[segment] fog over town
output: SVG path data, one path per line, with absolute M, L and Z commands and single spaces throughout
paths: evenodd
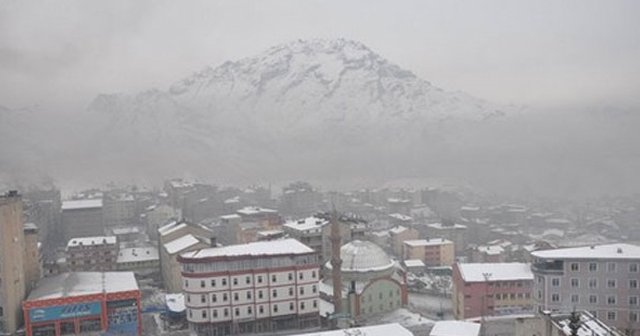
M 27 2 L 8 0 L 0 6 L 0 335 L 237 335 L 241 334 L 332 335 L 640 335 L 640 229 L 640 20 L 640 4 L 634 1 L 399 1 L 144 1 L 85 2 L 80 0 Z

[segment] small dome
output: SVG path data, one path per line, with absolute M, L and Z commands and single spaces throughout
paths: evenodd
M 347 272 L 357 272 L 380 271 L 393 267 L 394 263 L 382 248 L 373 243 L 366 241 L 355 240 L 341 247 L 342 271 Z M 327 267 L 331 268 L 330 261 L 327 266 Z

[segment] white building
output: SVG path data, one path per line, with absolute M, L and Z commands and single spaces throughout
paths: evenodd
M 534 296 L 536 305 L 539 311 L 552 311 L 566 313 L 575 310 L 587 310 L 606 323 L 622 330 L 640 332 L 640 286 L 640 246 L 626 244 L 610 244 L 605 245 L 545 250 L 532 252 L 533 262 L 532 270 L 535 276 L 534 285 Z
M 285 239 L 202 249 L 181 254 L 178 260 L 182 266 L 183 288 L 187 309 L 187 317 L 192 331 L 199 335 L 222 335 L 244 333 L 276 332 L 289 329 L 303 329 L 319 326 L 319 296 L 318 292 L 319 274 L 318 256 L 315 251 L 294 239 Z

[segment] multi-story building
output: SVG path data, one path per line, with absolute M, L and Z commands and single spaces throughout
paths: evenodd
M 466 246 L 466 238 L 467 226 L 450 222 L 446 222 L 444 223 L 439 223 L 429 224 L 427 230 L 427 236 L 432 237 L 441 237 L 449 240 L 454 243 L 455 251 L 456 255 L 462 255 Z
M 453 306 L 455 319 L 466 319 L 485 316 L 496 316 L 529 313 L 533 312 L 533 301 L 532 294 L 534 277 L 529 264 L 521 263 L 455 263 L 453 269 Z
M 280 211 L 285 215 L 297 218 L 308 216 L 320 210 L 322 197 L 320 193 L 312 187 L 309 183 L 303 182 L 295 182 L 282 189 L 283 193 L 281 197 Z
M 165 289 L 170 293 L 176 293 L 182 291 L 182 282 L 180 265 L 177 260 L 177 256 L 181 253 L 191 251 L 208 247 L 215 246 L 216 240 L 212 231 L 202 226 L 182 221 L 180 222 L 176 221 L 163 226 L 158 229 L 160 265 L 162 278 Z
M 532 270 L 535 276 L 534 294 L 537 311 L 553 311 L 565 313 L 574 309 L 587 310 L 608 324 L 623 330 L 636 333 L 640 332 L 640 247 L 628 244 L 609 244 L 603 245 L 535 251 L 531 253 L 533 260 Z
M 417 259 L 421 260 L 427 267 L 440 266 L 449 266 L 453 265 L 455 259 L 454 244 L 452 241 L 441 238 L 428 239 L 410 240 L 404 241 L 403 251 L 402 255 L 404 260 Z
M 68 241 L 75 237 L 82 237 L 99 236 L 104 234 L 103 215 L 103 203 L 102 199 L 84 199 L 82 200 L 70 200 L 62 202 L 62 224 L 65 241 Z
M 117 261 L 117 265 L 116 267 L 118 271 L 133 271 L 138 275 L 147 275 L 153 273 L 159 273 L 160 269 L 158 248 L 154 246 L 146 246 L 144 247 L 121 248 L 118 253 Z
M 141 335 L 141 294 L 133 273 L 129 272 L 79 272 L 77 273 L 66 273 L 43 279 L 31 293 L 23 305 L 26 336 L 47 335 L 55 336 L 64 335 L 120 335 L 137 336 Z
M 39 238 L 39 229 L 34 223 L 24 223 L 24 236 L 25 246 L 24 253 L 25 266 L 24 273 L 25 271 L 26 292 L 29 293 L 35 286 L 38 280 L 40 279 L 42 271 L 42 261 L 38 242 Z
M 104 224 L 107 227 L 119 227 L 132 225 L 138 223 L 137 208 L 136 200 L 133 195 L 125 192 L 109 192 L 105 194 L 103 210 Z
M 66 260 L 68 270 L 74 272 L 83 271 L 87 272 L 92 271 L 110 271 L 116 269 L 116 263 L 118 256 L 118 244 L 115 236 L 96 236 L 94 237 L 89 237 L 73 238 L 68 242 L 66 250 Z
M 328 234 L 326 227 L 328 227 L 329 221 L 323 218 L 311 216 L 300 220 L 287 221 L 283 226 L 284 231 L 291 237 L 296 239 L 319 253 L 320 256 L 324 255 L 323 246 L 324 248 L 324 235 Z
M 182 266 L 183 288 L 187 310 L 187 319 L 193 332 L 199 335 L 224 335 L 246 333 L 276 332 L 289 329 L 303 329 L 319 326 L 319 299 L 318 295 L 319 273 L 318 255 L 315 251 L 294 239 L 286 239 L 203 249 L 181 254 L 178 259 Z
M 158 241 L 158 229 L 162 226 L 169 223 L 173 220 L 178 220 L 181 216 L 180 210 L 177 209 L 165 204 L 159 205 L 153 205 L 147 208 L 144 214 L 142 215 L 146 224 L 146 232 L 149 237 L 152 241 Z
M 23 203 L 20 195 L 16 192 L 12 191 L 0 197 L 0 334 L 4 333 L 13 334 L 20 326 L 22 322 L 21 305 L 26 293 L 27 286 L 25 276 L 25 245 L 23 215 Z
M 418 239 L 419 235 L 418 231 L 412 228 L 399 225 L 389 230 L 389 242 L 391 246 L 393 253 L 397 256 L 402 256 L 403 252 L 403 246 L 405 241 L 410 240 L 414 240 Z

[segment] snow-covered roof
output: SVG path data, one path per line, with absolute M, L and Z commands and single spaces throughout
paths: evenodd
M 199 243 L 201 241 L 191 234 L 186 235 L 181 237 L 164 244 L 164 247 L 168 254 L 175 254 L 180 252 Z
M 76 272 L 72 273 L 65 273 L 50 277 L 44 278 L 39 281 L 38 286 L 29 294 L 28 301 L 62 298 L 84 295 L 100 294 L 105 293 L 113 293 L 138 290 L 138 286 L 133 272 Z
M 402 214 L 398 213 L 395 213 L 388 215 L 392 218 L 401 221 L 412 221 L 413 219 L 412 217 Z
M 405 266 L 410 268 L 419 267 L 425 267 L 425 265 L 423 261 L 419 259 L 410 259 L 404 261 Z
M 434 325 L 429 335 L 432 336 L 479 336 L 481 324 L 477 323 L 462 321 L 456 321 L 452 320 L 450 321 L 437 321 Z
M 62 202 L 62 210 L 73 210 L 86 209 L 101 208 L 103 207 L 103 203 L 102 199 L 87 199 L 83 200 L 68 200 Z
M 263 256 L 271 256 L 297 254 L 304 254 L 313 253 L 314 250 L 294 239 L 284 239 L 280 240 L 255 242 L 244 244 L 231 245 L 223 247 L 208 248 L 182 254 L 182 257 L 192 259 L 231 256 L 252 256 L 256 257 Z
M 330 223 L 325 219 L 319 218 L 312 216 L 303 219 L 297 220 L 292 220 L 288 221 L 283 225 L 288 228 L 299 231 L 306 231 L 313 230 L 321 228 Z
M 462 206 L 460 210 L 463 211 L 473 211 L 473 212 L 481 210 L 480 209 L 480 207 L 470 206 Z
M 366 241 L 355 240 L 342 246 L 340 252 L 342 261 L 341 270 L 344 272 L 368 272 L 381 271 L 389 269 L 395 264 L 393 260 L 392 261 L 384 250 L 374 243 Z M 325 266 L 329 269 L 333 269 L 331 263 L 327 262 Z
M 468 227 L 466 226 L 461 224 L 445 225 L 441 224 L 443 223 L 435 223 L 433 224 L 428 224 L 428 227 L 436 229 L 446 230 L 451 229 L 465 229 Z
M 165 302 L 168 310 L 173 312 L 180 313 L 185 312 L 186 308 L 184 300 L 184 294 L 180 293 L 176 293 L 178 294 L 166 294 L 165 297 Z
M 480 246 L 477 248 L 479 252 L 489 255 L 498 255 L 504 252 L 504 248 L 499 245 L 491 245 L 489 246 Z
M 590 313 L 586 311 L 580 313 L 580 325 L 578 331 L 578 336 L 622 336 L 623 334 L 605 324 Z M 570 320 L 568 316 L 564 319 L 554 320 L 555 326 L 562 331 L 564 335 L 569 336 L 571 335 Z
M 166 225 L 159 228 L 158 231 L 161 236 L 164 236 L 183 228 L 187 226 L 186 222 L 182 222 L 172 221 L 172 222 Z
M 547 250 L 535 251 L 531 253 L 531 255 L 538 258 L 553 259 L 640 259 L 640 246 L 622 243 L 618 243 L 616 244 L 597 245 L 571 248 L 564 248 Z
M 457 263 L 462 279 L 466 282 L 473 282 L 498 281 L 532 280 L 534 277 L 529 264 L 523 263 Z
M 389 232 L 395 234 L 399 234 L 407 230 L 407 228 L 403 226 L 400 225 L 400 226 L 395 227 L 389 230 Z
M 120 227 L 112 229 L 112 233 L 115 235 L 119 235 L 130 234 L 139 233 L 139 228 L 135 226 L 130 226 L 132 227 Z
M 397 323 L 392 323 L 388 324 L 385 324 L 355 328 L 331 330 L 302 334 L 294 334 L 294 336 L 346 336 L 351 335 L 374 336 L 413 336 L 412 332 Z
M 117 240 L 115 236 L 96 236 L 94 237 L 85 237 L 73 238 L 68 241 L 67 248 L 71 247 L 84 246 L 90 246 L 109 245 L 113 245 L 117 243 Z
M 254 215 L 264 213 L 277 213 L 277 211 L 276 210 L 258 207 L 244 207 L 244 208 L 237 210 L 236 213 L 242 215 Z
M 159 260 L 159 256 L 158 251 L 156 247 L 134 247 L 132 248 L 121 248 L 118 254 L 117 263 L 139 262 Z
M 428 239 L 408 240 L 404 241 L 404 244 L 414 247 L 421 246 L 435 246 L 449 244 L 453 244 L 453 242 L 449 240 L 442 238 L 431 238 L 433 239 Z

